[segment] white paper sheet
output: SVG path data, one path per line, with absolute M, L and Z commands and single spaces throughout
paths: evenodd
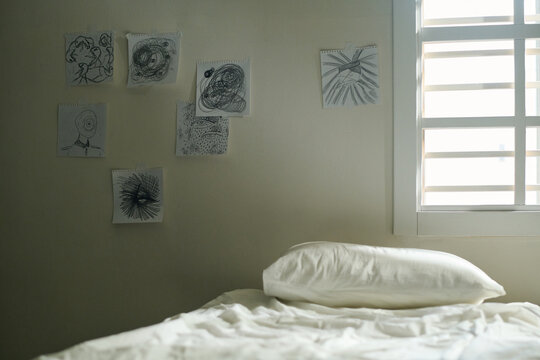
M 88 104 L 84 105 L 74 104 L 60 104 L 58 110 L 58 133 L 57 156 L 82 157 L 105 157 L 106 123 L 106 104 L 101 103 L 99 104 Z
M 242 61 L 230 61 L 198 62 L 197 67 L 196 116 L 221 116 L 227 118 L 233 116 L 245 116 L 250 114 L 250 59 Z
M 275 298 L 266 296 L 259 290 L 236 290 L 224 294 L 196 311 L 179 315 L 155 325 L 87 342 L 53 355 L 43 356 L 38 360 L 173 359 L 236 359 L 346 359 L 378 360 L 385 359 L 414 360 L 442 359 L 449 360 L 525 360 L 540 359 L 540 307 L 527 303 L 486 303 L 478 305 L 463 304 L 405 310 L 386 310 L 363 308 L 334 308 L 299 302 L 281 302 Z
M 193 155 L 216 155 L 226 153 L 228 145 L 229 126 L 228 119 L 215 116 L 195 116 L 195 104 L 179 101 L 177 105 L 177 129 L 176 156 Z
M 366 104 L 377 104 L 380 102 L 379 97 L 379 83 L 378 54 L 376 46 L 368 46 L 370 47 L 350 48 L 339 50 L 325 50 L 320 52 L 321 60 L 322 88 L 323 106 L 325 108 L 345 106 L 356 106 Z
M 175 83 L 177 78 L 178 67 L 180 51 L 180 33 L 161 33 L 159 34 L 127 34 L 129 67 L 128 82 L 127 86 L 130 87 L 141 85 L 149 85 Z
M 65 34 L 65 41 L 66 80 L 68 85 L 74 86 L 95 84 L 111 82 L 113 78 L 114 48 L 114 39 L 112 31 L 101 31 L 97 32 Z
M 113 223 L 141 223 L 162 222 L 163 218 L 163 168 L 153 168 L 151 169 L 137 169 L 115 170 L 112 171 L 114 206 L 113 219 Z

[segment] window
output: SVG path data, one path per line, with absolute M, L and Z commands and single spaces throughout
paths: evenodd
M 394 0 L 394 232 L 398 234 L 433 235 L 540 235 L 540 24 L 540 0 Z

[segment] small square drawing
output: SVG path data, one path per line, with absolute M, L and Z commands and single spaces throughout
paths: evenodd
M 73 86 L 89 85 L 110 82 L 113 80 L 114 46 L 112 31 L 100 31 L 102 32 L 83 33 L 65 34 L 65 41 L 66 79 L 68 85 Z
M 84 105 L 70 104 L 60 104 L 58 110 L 58 134 L 57 155 L 69 157 L 105 157 L 106 121 L 106 104 L 100 104 L 88 104 Z
M 112 170 L 113 192 L 113 223 L 145 223 L 162 222 L 163 218 L 163 168 L 153 168 L 151 169 L 138 169 Z
M 177 129 L 176 156 L 203 155 L 217 155 L 226 153 L 228 146 L 229 124 L 228 119 L 217 116 L 195 116 L 195 104 L 179 101 L 177 107 Z
M 250 61 L 248 59 L 243 61 L 228 61 L 206 62 L 198 62 L 197 67 L 196 116 L 220 116 L 224 117 L 237 116 L 245 116 L 250 114 Z
M 322 95 L 324 108 L 346 106 L 355 106 L 367 104 L 377 104 L 380 102 L 379 97 L 379 78 L 377 46 L 370 46 L 368 47 L 356 48 L 337 50 L 326 50 L 321 52 Z
M 128 87 L 143 85 L 162 84 L 175 83 L 177 78 L 180 49 L 180 33 L 164 33 L 160 34 L 127 34 L 129 52 L 128 57 L 129 64 Z

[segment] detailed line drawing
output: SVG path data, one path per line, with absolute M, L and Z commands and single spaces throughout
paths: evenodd
M 200 82 L 201 90 L 201 94 L 199 101 L 202 109 L 219 109 L 228 112 L 241 112 L 245 109 L 246 103 L 244 97 L 245 93 L 244 76 L 244 72 L 240 66 L 233 64 L 226 64 L 216 69 L 212 68 L 204 72 L 204 79 Z
M 73 144 L 68 146 L 63 147 L 62 150 L 66 151 L 70 151 L 77 147 L 84 151 L 84 155 L 88 157 L 88 150 L 96 150 L 100 151 L 101 147 L 90 144 L 90 139 L 95 135 L 97 128 L 97 115 L 91 110 L 85 110 L 78 114 L 74 121 L 79 134 L 77 138 Z
M 159 179 L 153 175 L 147 174 L 138 174 L 134 173 L 127 177 L 120 178 L 120 196 L 121 202 L 120 206 L 123 213 L 129 218 L 145 220 L 156 217 L 160 208 L 160 203 L 158 198 L 159 194 Z
M 162 192 L 163 177 L 161 167 L 154 169 L 116 170 L 113 170 L 114 213 L 113 218 L 113 223 L 158 222 L 162 220 L 163 205 L 162 202 L 163 197 Z
M 367 104 L 371 103 L 375 104 L 379 102 L 379 81 L 377 48 L 373 46 L 361 48 L 325 51 L 321 51 L 321 62 L 322 84 L 323 103 L 324 107 L 345 106 Z
M 178 50 L 179 34 L 136 35 L 128 34 L 129 51 L 129 81 L 128 85 L 147 84 L 153 83 L 157 84 L 175 82 L 178 63 Z
M 105 115 L 106 113 L 105 104 L 91 104 L 82 106 L 74 105 L 60 105 L 58 119 L 58 155 L 63 156 L 88 157 L 104 157 L 105 133 Z
M 172 54 L 174 54 L 174 44 L 168 40 L 163 38 L 151 38 L 140 41 L 136 44 L 133 50 L 131 66 L 131 76 L 134 81 L 147 80 L 157 81 L 161 80 L 167 75 Z
M 197 106 L 196 115 L 201 116 L 207 115 L 214 116 L 245 115 L 249 114 L 249 61 L 238 63 L 227 62 L 209 63 L 199 63 L 197 66 L 197 78 L 198 82 L 197 95 Z
M 177 111 L 177 141 L 176 156 L 189 155 L 210 155 L 223 154 L 227 152 L 229 130 L 228 123 L 228 119 L 216 116 L 195 116 L 195 103 L 185 103 L 179 100 Z
M 100 32 L 96 33 L 74 34 L 66 34 L 66 52 L 65 56 L 66 62 L 66 75 L 68 84 L 73 85 L 86 85 L 112 81 L 113 73 L 114 52 L 112 32 Z

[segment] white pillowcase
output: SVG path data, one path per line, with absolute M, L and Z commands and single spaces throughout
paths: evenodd
M 295 245 L 263 272 L 264 294 L 286 300 L 310 302 L 328 306 L 347 307 L 404 308 L 444 305 L 462 303 L 478 304 L 489 298 L 505 295 L 504 288 L 473 264 L 457 256 L 443 252 L 419 249 L 377 247 L 354 244 L 323 242 L 314 242 Z

